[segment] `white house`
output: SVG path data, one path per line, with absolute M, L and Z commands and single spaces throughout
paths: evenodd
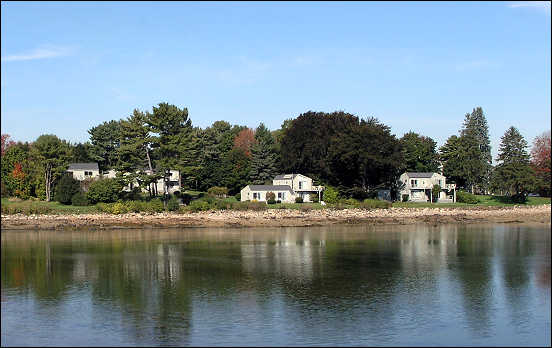
M 179 180 L 179 171 L 175 170 L 170 170 L 170 175 L 168 183 L 168 190 L 171 194 L 176 191 L 180 191 Z M 151 185 L 157 185 L 157 192 L 163 193 L 163 178 L 159 178 L 156 183 Z M 116 171 L 112 169 L 104 173 L 104 177 L 111 178 L 116 178 Z M 124 191 L 131 191 L 131 185 L 128 185 L 123 188 Z M 140 186 L 139 185 L 136 179 L 132 184 L 132 188 Z M 149 169 L 144 171 L 145 173 L 151 175 L 152 173 Z M 142 188 L 142 192 L 147 192 L 147 188 Z M 130 173 L 126 173 L 122 175 L 127 175 Z
M 304 202 L 311 202 L 310 195 L 315 193 L 320 198 L 321 193 L 325 188 L 322 186 L 316 186 L 312 185 L 312 179 L 301 174 L 285 174 L 274 177 L 272 185 L 248 185 L 242 189 L 240 193 L 241 197 L 241 201 L 257 200 L 258 201 L 266 201 L 266 194 L 272 191 L 275 195 L 275 199 L 287 203 L 293 203 L 297 197 L 302 197 Z
M 456 184 L 446 184 L 446 177 L 441 174 L 432 172 L 405 172 L 399 177 L 400 184 L 404 186 L 400 193 L 400 197 L 402 200 L 403 195 L 408 195 L 408 200 L 415 202 L 432 202 L 433 200 L 431 192 L 434 185 L 439 185 L 441 188 L 438 198 L 438 202 L 456 202 Z
M 95 178 L 100 176 L 99 170 L 98 163 L 70 163 L 67 172 L 72 174 L 73 178 L 80 181 L 84 180 L 88 178 Z

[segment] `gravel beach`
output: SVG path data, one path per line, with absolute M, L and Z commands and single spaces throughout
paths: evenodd
M 429 224 L 450 223 L 479 223 L 490 222 L 513 223 L 530 222 L 550 224 L 551 212 L 551 205 L 540 205 L 538 206 L 485 207 L 441 208 L 397 208 L 368 210 L 356 209 L 333 210 L 329 209 L 307 211 L 283 209 L 272 209 L 264 211 L 209 211 L 183 214 L 177 213 L 160 213 L 151 215 L 136 213 L 116 215 L 101 213 L 96 214 L 48 215 L 1 215 L 2 229 L 56 229 L 79 228 L 115 228 L 218 227 L 289 226 L 311 226 L 335 224 L 403 224 L 425 223 Z

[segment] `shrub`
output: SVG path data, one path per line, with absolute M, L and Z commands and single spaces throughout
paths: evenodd
M 7 215 L 14 214 L 18 214 L 18 213 L 26 215 L 37 214 L 45 214 L 53 212 L 54 209 L 48 206 L 39 203 L 29 202 L 23 202 L 19 204 L 1 204 L 1 213 Z
M 241 193 L 240 192 L 236 194 L 235 197 L 237 201 L 241 201 Z
M 127 207 L 124 203 L 120 202 L 116 202 L 111 208 L 111 213 L 116 214 L 120 214 L 127 213 L 128 211 Z
M 462 191 L 457 191 L 456 195 L 457 201 L 457 202 L 462 203 L 475 204 L 479 203 L 479 199 L 474 195 L 470 193 Z
M 105 179 L 102 179 L 92 182 L 87 193 L 88 200 L 92 203 L 102 202 L 106 203 L 118 201 L 119 196 L 122 186 L 118 180 L 113 178 L 109 178 Z
M 193 212 L 204 211 L 206 211 L 210 209 L 210 204 L 205 200 L 193 200 L 186 208 L 186 210 Z
M 73 195 L 79 192 L 80 188 L 80 184 L 79 181 L 73 178 L 72 175 L 67 174 L 63 175 L 56 187 L 55 196 L 55 200 L 63 204 L 70 204 L 72 200 Z
M 207 192 L 208 192 L 209 196 L 215 197 L 224 198 L 227 196 L 228 192 L 228 188 L 226 187 L 221 187 L 216 186 L 209 188 Z
M 440 185 L 435 184 L 432 189 L 432 198 L 433 202 L 437 202 L 439 197 L 440 191 L 441 193 L 441 189 Z
M 125 202 L 126 207 L 128 212 L 133 212 L 137 213 L 139 212 L 146 211 L 146 205 L 149 203 L 136 200 L 132 200 L 134 201 L 129 201 Z
M 319 201 L 319 199 L 318 194 L 310 194 L 310 201 L 314 203 L 318 203 Z
M 179 199 L 174 196 L 170 198 L 167 203 L 167 210 L 170 211 L 175 211 L 179 209 Z
M 402 202 L 407 202 L 409 199 L 409 195 L 407 194 L 403 194 L 402 197 Z
M 295 200 L 296 203 L 303 203 L 303 198 L 301 197 L 296 197 Z
M 108 213 L 112 213 L 112 208 L 113 204 L 111 203 L 107 203 L 99 202 L 101 203 L 97 203 L 96 207 L 98 211 Z
M 71 199 L 71 204 L 75 206 L 86 206 L 88 205 L 88 201 L 85 194 L 81 193 L 82 192 L 78 192 L 74 194 Z
M 182 193 L 180 198 L 181 198 L 183 204 L 188 205 L 192 200 L 192 195 L 188 193 Z
M 139 187 L 135 187 L 130 191 L 122 191 L 120 195 L 120 198 L 126 201 L 129 200 L 129 201 L 132 200 L 132 201 L 136 200 L 141 200 L 142 196 L 142 193 L 140 188 Z
M 237 210 L 249 210 L 260 211 L 268 209 L 266 204 L 262 202 L 252 201 L 247 201 L 245 202 L 236 202 L 232 203 L 232 209 Z
M 323 193 L 323 198 L 324 202 L 328 203 L 333 204 L 337 203 L 338 199 L 338 191 L 334 188 L 330 186 L 327 186 Z
M 363 200 L 369 198 L 369 193 L 365 190 L 360 187 L 353 187 L 350 191 L 349 193 L 352 198 L 359 200 Z
M 355 207 L 359 205 L 361 203 L 357 200 L 352 198 L 347 198 L 349 199 L 342 199 L 338 200 L 339 203 L 343 205 L 351 205 Z
M 268 199 L 267 204 L 276 204 L 276 200 L 272 199 L 270 200 L 269 201 Z
M 365 199 L 365 200 L 359 203 L 358 207 L 362 209 L 387 209 L 391 207 L 392 206 L 391 202 L 374 199 Z
M 159 199 L 152 199 L 151 201 L 146 203 L 145 206 L 145 211 L 154 213 L 158 213 L 164 211 L 164 207 L 163 202 Z

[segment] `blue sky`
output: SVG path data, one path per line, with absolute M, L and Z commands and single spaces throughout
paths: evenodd
M 436 3 L 315 2 L 301 3 L 251 3 L 127 2 L 27 3 L 2 1 L 1 9 L 1 128 L 16 140 L 32 141 L 42 134 L 51 133 L 73 142 L 88 141 L 88 129 L 104 121 L 128 117 L 134 108 L 151 111 L 152 106 L 164 101 L 188 108 L 193 124 L 205 128 L 218 119 L 255 128 L 261 121 L 271 129 L 278 129 L 284 119 L 293 118 L 309 110 L 329 112 L 343 110 L 363 117 L 374 116 L 389 126 L 398 137 L 411 130 L 433 138 L 441 146 L 450 135 L 457 134 L 466 113 L 476 106 L 483 106 L 489 125 L 493 157 L 497 154 L 500 138 L 510 125 L 517 127 L 529 142 L 551 126 L 551 91 L 550 2 Z

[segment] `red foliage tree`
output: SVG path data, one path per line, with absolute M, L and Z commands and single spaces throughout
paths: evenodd
M 250 150 L 252 145 L 256 143 L 255 134 L 253 130 L 249 128 L 244 129 L 238 133 L 234 139 L 234 147 L 242 149 L 248 157 L 251 157 L 251 152 Z
M 541 194 L 548 196 L 550 195 L 551 167 L 551 132 L 549 130 L 535 138 L 531 152 L 531 162 L 536 174 L 539 179 L 540 183 L 539 183 Z
M 10 135 L 6 134 L 1 134 L 1 147 L 0 152 L 2 156 L 6 153 L 5 152 L 10 146 L 15 145 L 15 143 L 14 141 L 10 139 Z

